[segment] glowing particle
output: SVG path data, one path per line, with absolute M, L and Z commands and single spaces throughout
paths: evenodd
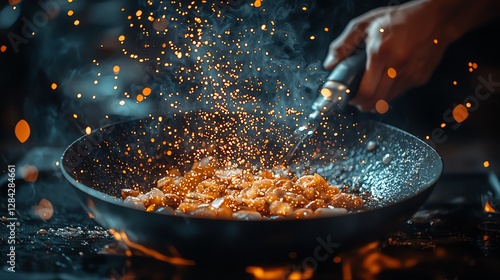
M 80 22 L 79 20 L 75 20 L 73 24 L 76 26 L 77 26 L 81 23 Z
M 119 101 L 119 105 L 123 106 L 124 104 L 125 106 L 125 102 L 126 101 L 123 100 Z
M 342 259 L 341 258 L 340 256 L 336 256 L 333 258 L 333 262 L 336 263 L 340 263 Z
M 307 7 L 305 6 L 303 6 L 302 9 L 303 11 L 307 11 Z
M 72 3 L 74 1 L 72 0 L 67 0 L 68 3 Z
M 58 162 L 57 160 L 55 163 L 56 166 L 59 166 L 60 164 L 59 160 Z
M 85 129 L 85 133 L 88 135 L 90 135 L 92 131 L 91 127 L 89 126 L 88 125 Z
M 137 102 L 142 102 L 144 100 L 144 96 L 142 94 L 138 94 L 136 98 Z
M 154 143 L 156 141 L 154 140 L 156 139 L 152 138 L 151 137 L 150 142 Z
M 468 102 L 464 105 L 468 108 L 471 108 L 472 106 L 473 105 L 469 102 Z
M 113 68 L 113 70 L 114 74 L 118 74 L 120 70 L 120 67 L 117 65 L 116 64 Z
M 67 15 L 70 16 L 74 15 L 74 11 L 72 10 L 68 10 Z
M 261 7 L 261 0 L 255 0 L 254 5 L 254 7 L 258 8 Z
M 153 22 L 153 28 L 158 31 L 168 31 L 167 28 L 169 24 L 168 20 L 167 20 L 164 18 L 159 18 Z
M 329 28 L 327 27 L 325 27 L 324 30 L 325 32 L 329 32 Z
M 391 78 L 395 78 L 397 75 L 397 73 L 395 69 L 391 67 L 387 70 L 387 75 Z
M 22 119 L 16 124 L 15 129 L 15 134 L 18 140 L 22 143 L 26 142 L 30 135 L 30 127 L 28 123 L 23 119 Z
M 441 123 L 440 127 L 443 128 L 447 127 L 446 126 L 446 123 Z
M 143 12 L 141 10 L 137 10 L 136 12 L 136 16 L 139 17 L 141 16 Z
M 3 44 L 0 48 L 0 52 L 5 52 L 7 49 L 8 48 L 4 45 Z
M 142 94 L 145 96 L 149 96 L 150 95 L 152 91 L 151 89 L 152 88 L 146 87 L 142 90 Z
M 83 94 L 79 93 L 75 96 L 79 99 L 83 96 L 81 95 Z
M 40 200 L 40 202 L 32 209 L 34 210 L 34 214 L 39 217 L 43 220 L 46 221 L 51 219 L 54 213 L 54 210 L 52 205 L 50 201 L 44 198 Z
M 488 162 L 487 160 L 483 162 L 483 166 L 486 168 L 488 168 L 490 165 L 489 160 Z
M 434 44 L 438 44 L 438 40 L 436 39 L 434 39 L 433 42 Z
M 36 166 L 28 164 L 24 166 L 23 165 L 21 173 L 25 182 L 33 183 L 37 181 L 35 180 L 38 179 L 38 168 L 36 168 Z
M 182 58 L 182 53 L 180 52 L 177 53 L 177 58 L 180 58 L 178 59 Z
M 264 23 L 262 26 L 261 24 L 261 30 L 266 31 L 267 31 L 267 27 Z
M 457 85 L 457 81 L 455 81 L 457 80 L 453 81 L 453 85 Z
M 313 35 L 311 35 L 310 38 L 310 40 L 315 40 L 315 36 Z
M 380 114 L 385 114 L 389 109 L 389 103 L 388 105 L 387 101 L 380 99 L 382 100 L 378 100 L 375 106 L 376 111 Z
M 460 104 L 453 109 L 452 114 L 456 122 L 460 123 L 466 120 L 468 116 L 468 111 L 466 107 L 464 105 Z
M 331 96 L 332 96 L 332 91 L 328 88 L 322 88 L 320 91 L 320 93 L 323 97 L 328 98 Z
M 118 38 L 118 41 L 123 42 L 125 40 L 125 36 L 124 35 L 120 35 Z
M 380 28 L 379 31 L 381 33 L 383 33 L 385 30 L 382 28 Z
M 73 118 L 77 119 L 78 117 L 78 115 L 77 114 L 73 114 Z
M 54 90 L 56 90 L 58 86 L 56 83 L 52 83 L 51 85 L 51 89 Z
M 475 69 L 477 69 L 478 66 L 477 63 L 472 63 L 472 67 Z

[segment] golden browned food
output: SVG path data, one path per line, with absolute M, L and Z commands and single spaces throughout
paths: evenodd
M 232 166 L 219 168 L 207 157 L 193 165 L 192 169 L 182 176 L 178 170 L 170 170 L 167 175 L 157 181 L 157 186 L 146 193 L 140 193 L 135 189 L 122 189 L 122 196 L 126 205 L 152 212 L 158 212 L 175 215 L 231 219 L 255 220 L 285 218 L 304 218 L 336 215 L 359 209 L 363 206 L 363 199 L 357 195 L 340 192 L 336 186 L 330 185 L 324 178 L 317 174 L 302 176 L 298 178 L 285 176 L 279 172 L 264 170 L 254 172 Z

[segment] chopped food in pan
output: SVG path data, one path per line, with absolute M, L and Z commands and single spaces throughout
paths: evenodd
M 285 175 L 281 172 L 269 170 L 251 171 L 247 169 L 242 169 L 232 165 L 220 167 L 207 157 L 193 165 L 192 169 L 182 176 L 178 170 L 170 170 L 167 175 L 157 181 L 157 186 L 144 194 L 135 189 L 122 189 L 122 195 L 125 205 L 145 210 L 149 212 L 159 212 L 172 215 L 230 219 L 254 220 L 288 218 L 304 218 L 337 215 L 360 209 L 363 205 L 363 199 L 358 195 L 341 192 L 338 187 L 331 185 L 321 176 L 317 174 L 300 176 L 301 177 Z

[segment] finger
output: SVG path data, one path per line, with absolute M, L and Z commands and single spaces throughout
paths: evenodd
M 367 61 L 365 73 L 364 73 L 357 92 L 356 92 L 354 97 L 349 101 L 349 104 L 357 106 L 357 105 L 361 105 L 367 101 L 375 94 L 375 90 L 379 85 L 382 76 L 385 68 L 385 63 L 382 59 L 380 55 L 372 54 L 370 46 L 367 46 Z
M 387 103 L 393 100 L 400 95 L 404 93 L 414 86 L 413 85 L 406 77 L 405 74 L 403 74 L 399 76 L 401 77 L 396 77 L 394 83 L 388 93 L 386 99 Z
M 344 30 L 339 37 L 332 42 L 329 47 L 329 51 L 323 63 L 323 67 L 329 70 L 333 69 L 336 64 L 340 61 L 344 59 L 348 56 L 365 40 L 366 36 L 365 28 L 368 23 L 352 20 Z

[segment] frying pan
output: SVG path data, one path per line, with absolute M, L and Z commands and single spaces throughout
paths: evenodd
M 175 167 L 183 171 L 189 170 L 193 162 L 209 155 L 218 160 L 238 162 L 242 166 L 271 168 L 284 157 L 294 123 L 264 115 L 228 114 L 201 111 L 171 116 L 152 116 L 147 118 L 127 121 L 100 128 L 78 139 L 67 148 L 62 157 L 62 172 L 80 199 L 85 210 L 103 227 L 111 229 L 136 252 L 159 255 L 168 260 L 172 255 L 199 263 L 222 262 L 226 263 L 243 262 L 259 263 L 266 262 L 299 261 L 331 255 L 382 237 L 411 216 L 427 198 L 443 170 L 440 156 L 427 144 L 402 130 L 375 121 L 338 117 L 324 120 L 314 134 L 298 148 L 290 168 L 298 174 L 317 172 L 331 183 L 339 186 L 347 192 L 369 193 L 365 209 L 343 215 L 302 219 L 283 219 L 252 221 L 173 216 L 125 207 L 119 198 L 121 189 L 138 185 L 144 192 L 155 186 L 155 181 L 165 175 L 165 170 Z

